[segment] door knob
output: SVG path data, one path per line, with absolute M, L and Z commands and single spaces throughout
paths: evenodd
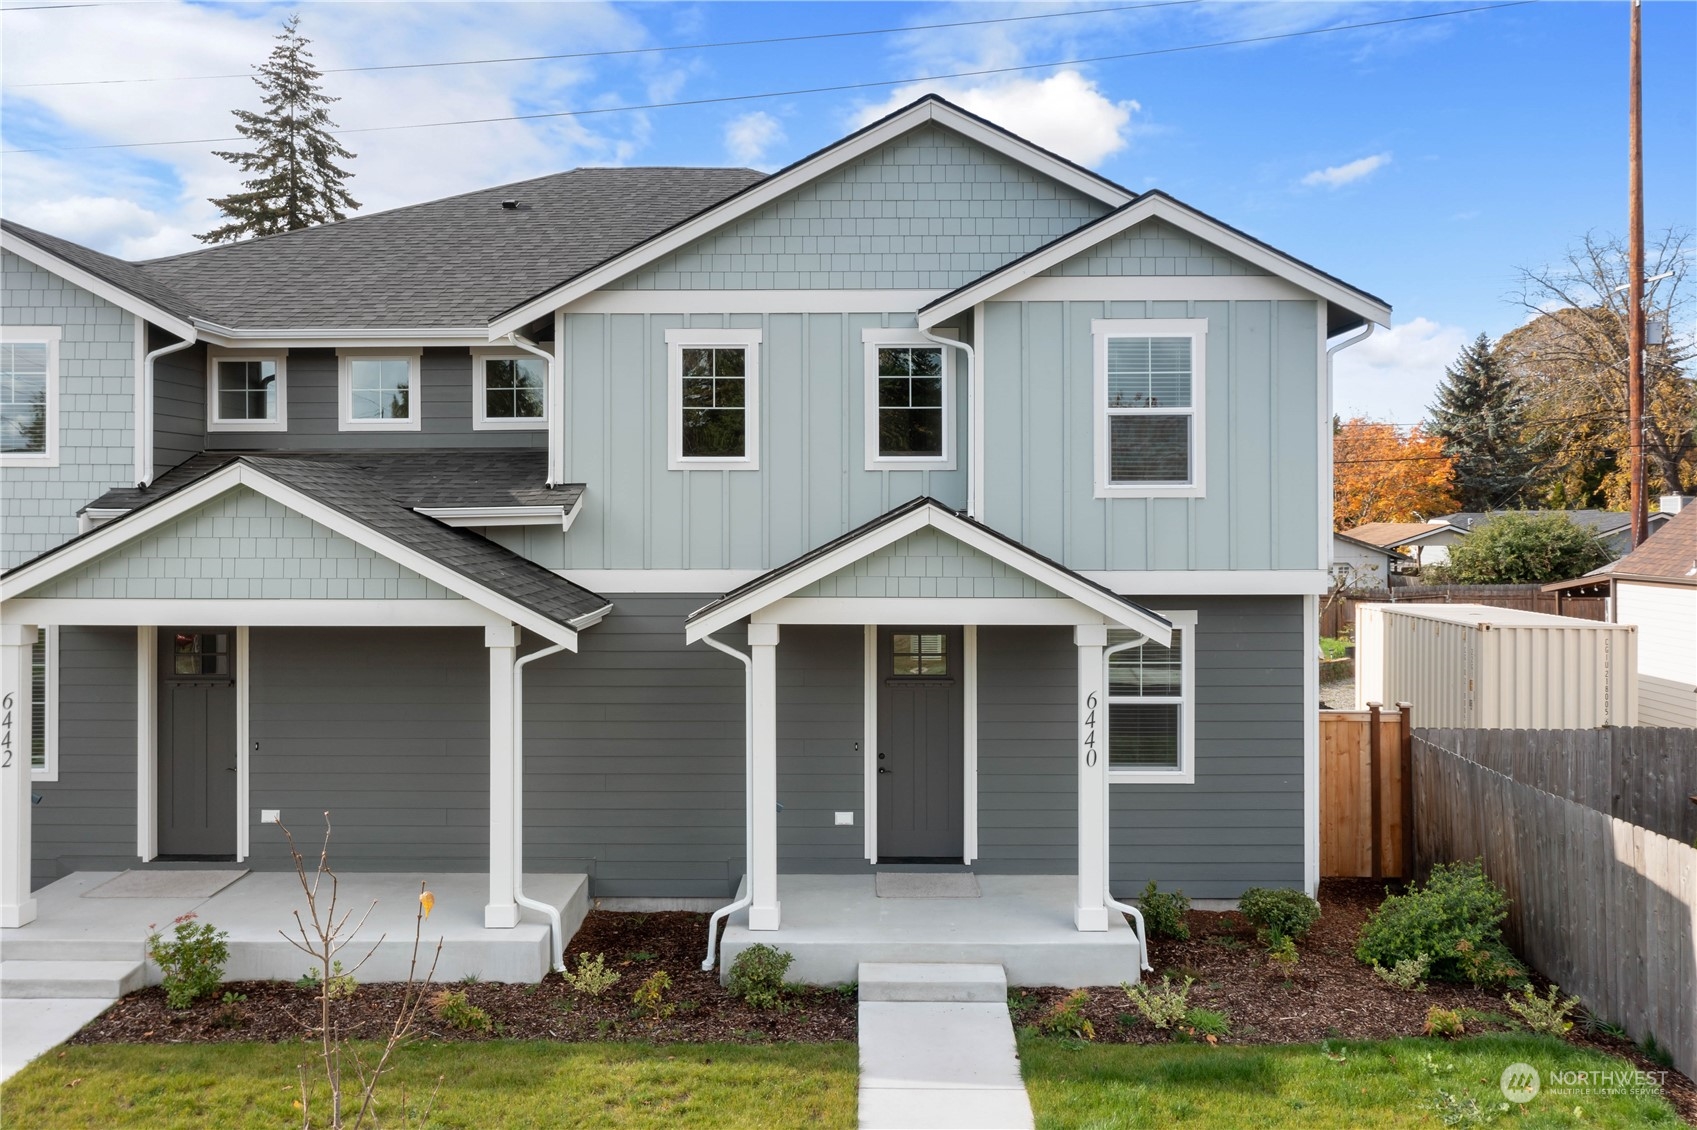
M 878 774 L 881 775 L 889 774 L 892 772 L 890 769 L 880 766 L 878 769 Z

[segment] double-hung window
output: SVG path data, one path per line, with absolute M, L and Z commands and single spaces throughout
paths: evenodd
M 474 382 L 473 426 L 475 430 L 539 430 L 547 427 L 547 363 L 533 354 L 520 351 L 493 351 L 473 350 Z
M 1115 319 L 1093 321 L 1096 417 L 1096 497 L 1201 497 L 1204 493 L 1204 384 L 1207 323 L 1206 319 Z
M 759 465 L 759 390 L 761 330 L 755 329 L 673 329 L 666 332 L 668 355 L 668 467 L 673 470 L 710 469 L 757 470 Z
M 287 429 L 286 376 L 286 355 L 281 352 L 209 349 L 208 354 L 208 432 L 283 431 Z
M 343 431 L 421 430 L 422 417 L 420 378 L 420 350 L 343 350 L 339 358 L 340 427 Z
M 1172 644 L 1164 646 L 1130 632 L 1110 631 L 1107 665 L 1109 780 L 1116 783 L 1194 783 L 1194 698 L 1194 640 L 1197 616 L 1194 611 L 1164 611 L 1159 613 L 1173 623 Z M 1131 646 L 1114 651 L 1113 646 L 1129 642 Z
M 867 329 L 862 334 L 865 362 L 865 465 L 868 470 L 914 469 L 919 470 L 951 470 L 955 467 L 952 351 L 910 330 Z
M 59 424 L 58 417 L 60 328 L 56 327 L 0 326 L 0 466 L 53 467 L 58 465 Z

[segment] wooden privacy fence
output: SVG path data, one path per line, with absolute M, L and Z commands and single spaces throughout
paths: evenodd
M 1505 889 L 1511 902 L 1505 932 L 1519 954 L 1598 1014 L 1620 1024 L 1637 1041 L 1653 1035 L 1686 1074 L 1697 1074 L 1697 848 L 1513 776 L 1522 772 L 1580 796 L 1595 796 L 1592 765 L 1604 762 L 1604 742 L 1591 740 L 1594 731 L 1519 731 L 1521 742 L 1492 744 L 1471 731 L 1421 729 L 1412 740 L 1416 861 L 1422 874 L 1435 863 L 1482 858 L 1486 872 Z M 1612 737 L 1659 749 L 1662 730 L 1614 730 Z M 1574 786 L 1575 776 L 1533 768 L 1541 754 L 1555 764 L 1581 765 L 1584 784 Z M 1689 760 L 1693 731 L 1669 731 L 1682 736 Z
M 1607 619 L 1605 597 L 1577 597 L 1558 592 L 1546 594 L 1538 584 L 1505 584 L 1501 585 L 1422 585 L 1398 586 L 1385 590 L 1363 590 L 1348 593 L 1333 601 L 1322 603 L 1321 635 L 1330 637 L 1353 636 L 1357 605 L 1364 603 L 1468 603 L 1600 621 Z
M 1413 863 L 1411 805 L 1409 705 L 1401 702 L 1394 711 L 1385 711 L 1375 702 L 1365 711 L 1322 711 L 1320 715 L 1320 857 L 1322 877 L 1402 877 L 1411 873 Z

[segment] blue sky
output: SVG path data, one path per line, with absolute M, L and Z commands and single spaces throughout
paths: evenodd
M 1515 268 L 1549 263 L 1587 231 L 1622 232 L 1625 226 L 1626 7 L 1624 3 L 1545 3 L 1250 45 L 859 90 L 549 120 L 355 134 L 354 195 L 373 210 L 588 163 L 781 165 L 830 142 L 882 110 L 933 88 L 1136 189 L 1160 188 L 1392 302 L 1397 326 L 1341 356 L 1338 410 L 1412 423 L 1462 340 L 1516 325 Z M 0 136 L 7 153 L 0 168 L 0 205 L 7 216 L 132 259 L 190 249 L 214 219 L 205 197 L 234 187 L 234 174 L 202 144 L 126 150 L 65 147 L 229 136 L 229 109 L 253 103 L 253 87 L 243 79 L 47 87 L 26 84 L 85 79 L 239 73 L 264 56 L 287 6 L 154 3 L 5 12 Z M 980 70 L 1270 35 L 1472 7 L 1478 0 L 1439 4 L 1291 2 L 1267 4 L 1197 3 L 811 42 L 326 76 L 340 126 L 365 127 L 685 100 Z M 988 3 L 444 5 L 301 4 L 321 66 L 354 66 L 631 48 L 977 20 L 1115 6 L 1102 0 L 1073 6 Z M 1697 4 L 1661 1 L 1644 9 L 1647 226 L 1697 225 Z

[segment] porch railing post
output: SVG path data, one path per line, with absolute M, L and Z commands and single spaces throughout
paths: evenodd
M 485 910 L 485 928 L 512 928 L 518 924 L 519 916 L 516 902 L 515 847 L 513 836 L 515 812 L 515 762 L 514 671 L 519 632 L 515 625 L 486 626 L 485 642 L 489 663 L 489 873 L 490 895 Z
M 33 625 L 0 624 L 0 927 L 16 928 L 35 920 L 38 906 L 30 896 L 32 867 L 31 784 L 33 704 L 32 697 L 32 650 L 39 630 Z
M 780 630 L 776 624 L 751 623 L 747 631 L 752 662 L 751 729 L 752 737 L 750 755 L 752 763 L 749 818 L 752 857 L 748 864 L 750 930 L 778 930 L 781 916 L 777 890 L 776 653 Z
M 1075 904 L 1075 925 L 1079 931 L 1107 931 L 1109 923 L 1105 902 L 1106 884 L 1106 769 L 1107 751 L 1103 741 L 1107 732 L 1104 682 L 1104 652 L 1108 631 L 1103 624 L 1075 626 L 1075 640 L 1078 650 L 1079 747 L 1075 752 L 1078 759 L 1078 830 L 1079 850 L 1077 898 Z

